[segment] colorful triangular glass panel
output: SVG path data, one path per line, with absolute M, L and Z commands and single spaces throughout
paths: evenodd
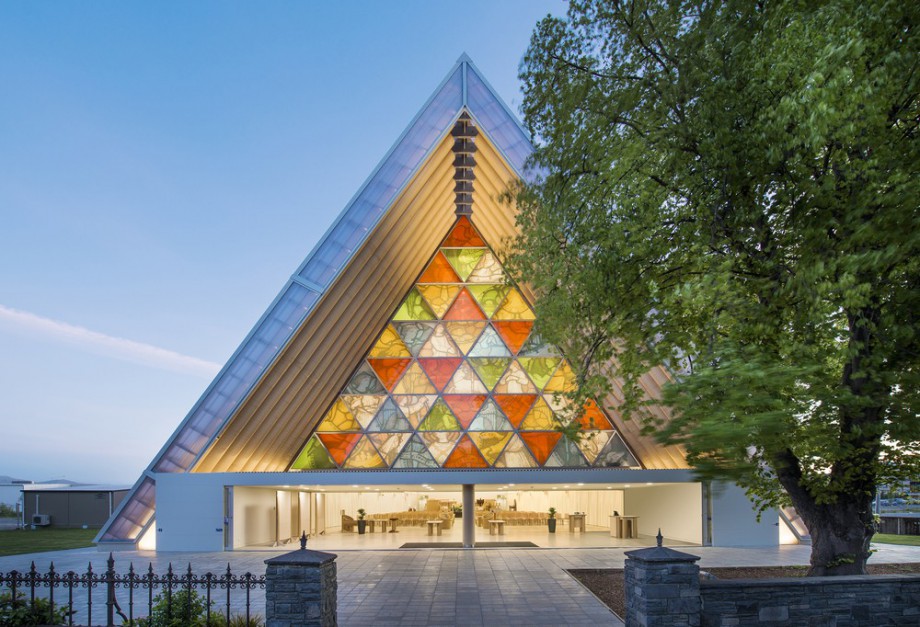
M 465 362 L 459 366 L 451 379 L 443 390 L 444 394 L 484 394 L 488 391 L 469 364 Z
M 581 432 L 577 445 L 587 460 L 589 464 L 592 464 L 603 449 L 614 433 L 613 431 L 603 431 L 591 430 Z
M 381 406 L 388 396 L 380 395 L 343 395 L 340 397 L 362 428 L 366 429 L 376 415 Z
M 521 356 L 544 357 L 557 357 L 561 356 L 560 351 L 555 347 L 546 341 L 537 333 L 531 333 L 530 337 L 526 340 L 519 353 Z
M 619 434 L 613 433 L 605 447 L 594 461 L 594 466 L 603 467 L 638 468 L 642 466 L 629 450 Z
M 313 435 L 307 443 L 292 465 L 291 469 L 298 470 L 329 469 L 336 468 L 336 463 L 322 444 L 317 435 Z
M 438 464 L 418 435 L 413 435 L 404 447 L 396 460 L 392 465 L 393 468 L 437 468 Z
M 538 399 L 529 412 L 521 424 L 519 429 L 530 431 L 538 431 L 551 430 L 555 428 L 556 424 L 553 418 L 553 412 L 542 398 Z
M 526 416 L 537 397 L 536 395 L 501 395 L 497 394 L 492 397 L 495 402 L 501 409 L 514 427 L 518 428 L 523 420 Z
M 562 435 L 560 432 L 531 432 L 529 433 L 520 433 L 520 437 L 527 445 L 537 463 L 541 466 L 545 463 Z
M 505 447 L 512 435 L 512 432 L 470 432 L 469 436 L 473 441 L 485 459 L 490 465 L 494 463 Z
M 502 267 L 500 263 L 493 253 L 487 251 L 482 257 L 477 264 L 466 280 L 469 283 L 498 283 L 505 280 L 505 275 Z
M 491 317 L 505 298 L 510 288 L 504 285 L 477 284 L 475 285 L 468 285 L 467 288 L 482 310 L 487 317 Z
M 443 254 L 439 251 L 435 256 L 418 281 L 418 283 L 458 283 L 462 282 L 460 278 L 453 269 Z
M 485 246 L 485 242 L 481 238 L 469 219 L 465 216 L 461 216 L 450 233 L 445 239 L 441 245 L 443 247 L 481 247 Z
M 484 384 L 488 390 L 492 389 L 501 377 L 511 360 L 510 356 L 506 358 L 500 357 L 475 357 L 468 360 L 468 361 Z
M 460 431 L 461 427 L 457 419 L 443 400 L 438 400 L 433 406 L 431 411 L 418 427 L 419 431 Z
M 369 353 L 369 357 L 378 358 L 390 357 L 399 358 L 406 358 L 411 357 L 411 353 L 391 324 L 387 326 Z
M 569 395 L 558 392 L 544 394 L 543 397 L 546 402 L 552 409 L 555 413 L 568 414 L 573 406 L 573 402 Z
M 523 320 L 530 321 L 535 320 L 535 314 L 523 297 L 516 289 L 511 289 L 508 294 L 505 300 L 493 316 L 495 320 Z
M 343 391 L 343 393 L 350 394 L 372 395 L 379 394 L 384 394 L 388 393 L 377 377 L 373 369 L 366 362 L 362 362 Z
M 577 383 L 575 374 L 567 360 L 562 360 L 562 362 L 547 384 L 544 388 L 544 392 L 558 392 L 565 393 L 574 392 L 577 388 Z
M 464 435 L 446 460 L 443 465 L 444 468 L 487 468 L 489 465 L 469 436 Z
M 441 251 L 452 267 L 464 282 L 479 262 L 487 250 L 483 248 L 442 248 Z
M 519 357 L 518 360 L 530 378 L 538 388 L 542 390 L 551 379 L 560 362 L 560 358 L 550 357 Z
M 449 309 L 443 317 L 444 320 L 453 321 L 471 321 L 484 320 L 486 317 L 471 295 L 468 290 L 464 288 L 458 295 Z
M 413 287 L 393 317 L 393 321 L 418 321 L 433 320 L 437 317 L 425 301 L 421 295 L 417 288 Z
M 358 431 L 361 427 L 342 400 L 337 399 L 317 428 L 317 432 L 335 432 Z
M 486 395 L 445 395 L 442 398 L 447 404 L 464 429 L 468 428 L 471 423 L 481 408 L 487 397 Z
M 428 449 L 438 465 L 442 465 L 463 433 L 459 432 L 427 432 L 419 434 L 422 441 Z
M 424 394 L 435 394 L 437 391 L 423 371 L 417 362 L 411 365 L 405 373 L 402 378 L 392 391 L 395 394 L 409 394 L 413 395 Z
M 411 321 L 407 322 L 396 322 L 392 324 L 410 352 L 412 356 L 418 356 L 419 352 L 434 330 L 436 325 L 436 322 L 426 322 Z
M 586 460 L 575 443 L 567 438 L 562 438 L 544 465 L 547 467 L 582 467 L 588 465 Z
M 476 343 L 470 351 L 468 357 L 510 357 L 510 352 L 497 332 L 489 325 L 484 330 Z
M 607 417 L 593 399 L 589 399 L 583 406 L 583 411 L 578 420 L 581 429 L 585 431 L 592 430 L 611 430 L 614 428 Z
M 406 358 L 383 358 L 381 359 L 368 359 L 367 361 L 373 369 L 379 379 L 388 391 L 393 389 L 396 383 L 411 363 L 413 360 Z
M 494 462 L 494 467 L 499 468 L 534 468 L 538 466 L 536 461 L 531 454 L 518 435 L 514 434 L 498 459 Z
M 432 284 L 428 285 L 419 285 L 418 289 L 427 303 L 439 319 L 445 314 L 457 295 L 463 288 L 459 285 Z
M 370 440 L 365 435 L 357 444 L 345 463 L 345 468 L 358 469 L 366 469 L 383 468 L 387 465 Z
M 455 358 L 421 358 L 417 361 L 439 392 L 443 390 L 444 386 L 448 383 L 455 372 L 462 362 L 462 358 L 457 357 Z
M 446 322 L 445 326 L 452 339 L 463 354 L 467 354 L 474 344 L 485 327 L 487 323 L 483 321 L 473 322 L 453 321 L 455 322 Z
M 513 354 L 518 354 L 533 328 L 533 321 L 493 321 L 492 325 L 496 330 L 509 348 Z
M 418 426 L 438 399 L 437 395 L 432 394 L 430 395 L 394 395 L 392 398 L 403 414 L 413 427 L 417 428 Z
M 393 401 L 392 399 L 387 399 L 378 412 L 375 418 L 367 428 L 367 432 L 403 432 L 412 431 L 413 427 Z
M 538 390 L 530 380 L 519 363 L 515 360 L 510 364 L 505 373 L 494 388 L 494 393 L 499 394 L 536 394 Z
M 319 433 L 317 435 L 332 458 L 339 466 L 343 465 L 347 457 L 361 437 L 361 433 Z
M 469 427 L 469 431 L 513 431 L 512 425 L 492 400 L 486 401 Z
M 458 347 L 454 343 L 450 336 L 445 325 L 438 325 L 434 330 L 418 354 L 420 358 L 423 357 L 461 357 L 461 353 Z
M 388 466 L 392 465 L 410 437 L 411 433 L 374 433 L 368 435 L 375 446 L 377 450 Z

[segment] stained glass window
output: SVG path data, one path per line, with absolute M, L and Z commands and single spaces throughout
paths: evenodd
M 632 468 L 640 466 L 603 408 L 592 400 L 573 413 L 569 394 L 577 385 L 575 374 L 559 350 L 533 332 L 535 313 L 522 292 L 508 280 L 500 261 L 468 217 L 460 217 L 455 224 L 322 419 L 291 466 L 295 470 L 396 468 L 401 469 L 461 468 L 616 467 Z M 577 440 L 567 439 L 561 432 L 566 420 L 576 420 L 582 430 Z

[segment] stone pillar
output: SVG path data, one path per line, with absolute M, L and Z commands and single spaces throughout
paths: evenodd
M 462 489 L 462 506 L 463 514 L 462 518 L 463 540 L 463 548 L 473 548 L 475 545 L 475 513 L 474 490 L 474 485 L 470 484 L 463 484 Z
M 659 530 L 657 547 L 626 552 L 627 559 L 625 565 L 626 627 L 663 626 L 699 626 L 701 622 L 701 605 L 699 579 L 699 567 L 696 563 L 699 557 L 662 547 L 662 537 Z
M 301 549 L 265 561 L 266 565 L 266 604 L 265 627 L 295 627 L 306 626 L 335 627 L 337 623 L 337 582 L 335 554 L 316 551 L 306 549 L 306 533 L 301 536 Z

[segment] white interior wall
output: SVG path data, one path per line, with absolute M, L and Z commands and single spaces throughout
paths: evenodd
M 509 504 L 516 498 L 518 511 L 526 511 L 547 512 L 550 507 L 556 507 L 558 519 L 574 512 L 584 512 L 586 516 L 586 524 L 605 527 L 609 527 L 609 517 L 615 510 L 623 514 L 624 504 L 623 490 L 589 490 L 577 491 L 547 490 L 545 491 L 525 491 L 512 493 L 509 499 Z
M 637 521 L 640 535 L 653 536 L 657 534 L 659 527 L 664 537 L 692 543 L 702 543 L 702 497 L 701 484 L 696 483 L 636 487 L 626 490 L 623 510 L 619 510 L 621 514 L 640 517 Z
M 261 545 L 272 544 L 277 540 L 275 535 L 276 527 L 276 490 L 273 489 L 237 486 L 234 488 L 233 507 L 233 544 L 234 548 L 252 545 Z
M 276 491 L 277 513 L 277 539 L 282 542 L 291 538 L 293 534 L 291 522 L 292 494 L 287 491 Z

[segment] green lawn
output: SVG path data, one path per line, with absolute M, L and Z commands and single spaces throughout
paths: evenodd
M 908 535 L 884 534 L 877 533 L 873 536 L 872 541 L 879 543 L 893 544 L 915 546 L 920 546 L 920 536 Z
M 29 553 L 70 549 L 92 546 L 92 541 L 99 530 L 93 529 L 71 529 L 39 528 L 38 529 L 10 530 L 0 531 L 0 556 L 23 554 Z

